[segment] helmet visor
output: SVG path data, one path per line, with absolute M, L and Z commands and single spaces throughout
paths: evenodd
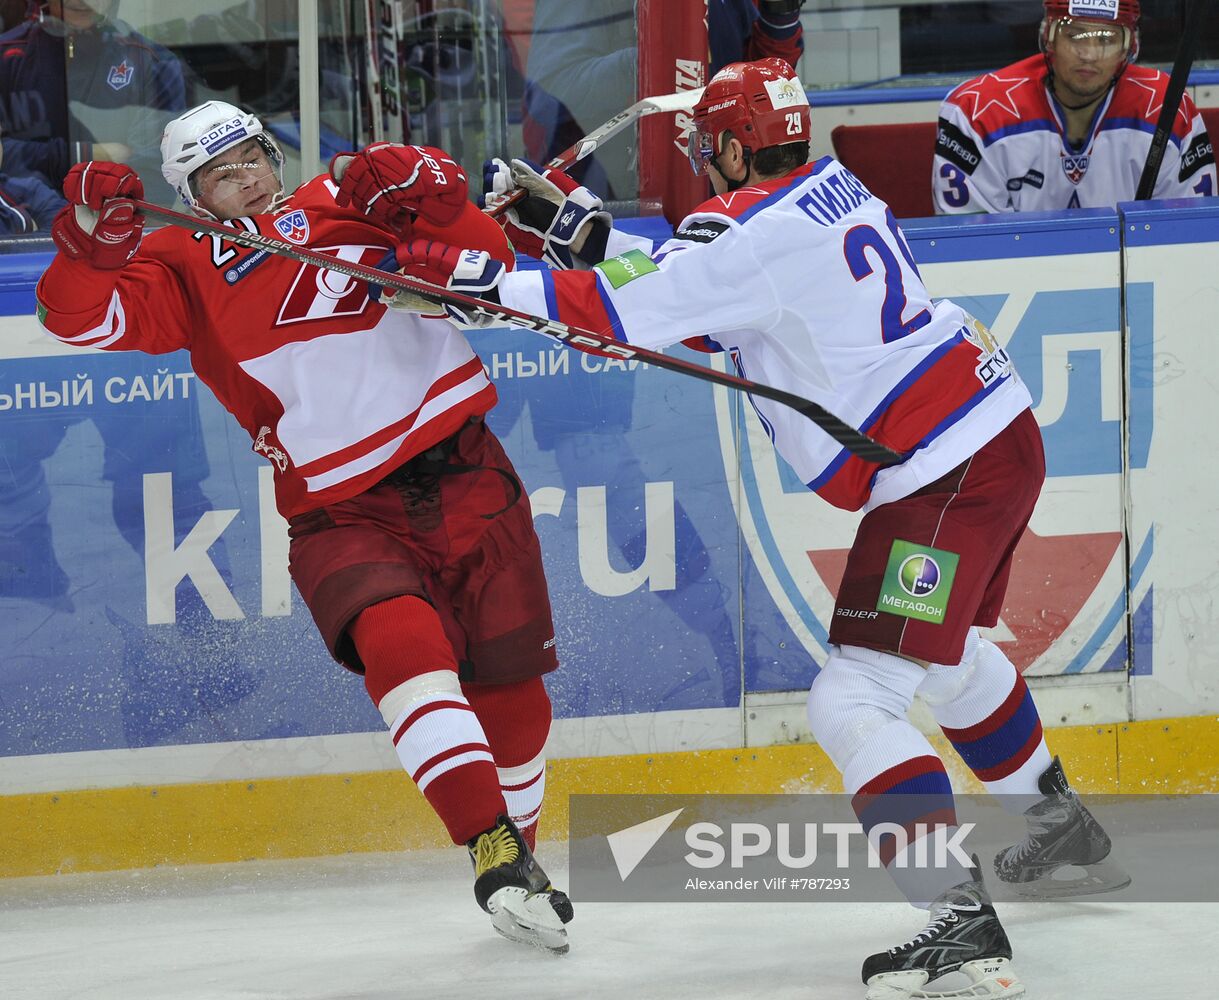
M 1106 24 L 1091 20 L 1079 20 L 1069 17 L 1063 17 L 1056 24 L 1055 39 L 1071 48 L 1076 54 L 1082 57 L 1108 58 L 1128 51 L 1130 44 L 1130 34 L 1127 28 L 1120 25 Z
M 687 151 L 690 164 L 695 176 L 705 175 L 708 171 L 708 165 L 716 155 L 713 135 L 710 131 L 700 128 L 696 125 L 689 133 L 687 139 Z
M 283 187 L 280 166 L 283 158 L 277 147 L 260 134 L 253 142 L 248 141 L 228 152 L 219 155 L 192 174 L 189 183 L 196 202 L 217 219 L 226 220 L 266 212 Z

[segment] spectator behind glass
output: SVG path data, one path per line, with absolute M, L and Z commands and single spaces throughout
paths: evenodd
M 1138 54 L 1140 6 L 1137 0 L 1046 0 L 1039 54 L 956 87 L 941 106 L 932 181 L 936 211 L 940 214 L 1061 210 L 1111 206 L 1134 199 L 1167 86 L 1168 75 L 1153 68 L 1132 65 Z M 1182 97 L 1152 196 L 1158 198 L 1216 195 L 1214 152 L 1200 115 L 1187 94 Z
M 49 235 L 50 225 L 58 211 L 66 202 L 61 196 L 37 176 L 15 177 L 3 172 L 3 148 L 0 146 L 0 235 L 27 235 L 39 232 Z
M 6 31 L 16 26 L 30 15 L 32 6 L 29 0 L 0 0 L 0 30 Z
M 596 4 L 566 0 L 537 0 L 527 61 L 524 134 L 527 157 L 540 163 L 547 161 L 636 100 L 637 71 L 635 0 L 605 0 Z M 708 0 L 709 76 L 730 62 L 778 56 L 795 68 L 804 48 L 799 13 L 804 0 Z M 621 138 L 607 144 L 574 168 L 572 175 L 604 197 L 619 198 L 633 197 L 638 187 L 633 144 Z M 506 18 L 515 10 L 507 5 Z
M 115 18 L 119 0 L 50 0 L 39 7 L 36 16 L 0 36 L 0 114 L 6 170 L 15 176 L 34 176 L 58 191 L 72 163 L 90 160 L 126 161 L 147 179 L 149 200 L 170 201 L 173 193 L 159 179 L 159 141 L 165 123 L 186 107 L 185 72 L 176 57 Z

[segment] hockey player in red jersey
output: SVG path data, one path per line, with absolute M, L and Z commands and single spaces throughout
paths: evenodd
M 951 214 L 1111 207 L 1135 197 L 1169 79 L 1158 69 L 1133 65 L 1138 55 L 1139 0 L 1045 0 L 1040 36 L 1042 53 L 957 86 L 941 105 L 932 180 L 936 213 Z M 1154 199 L 1219 195 L 1212 141 L 1188 93 L 1184 95 L 1175 118 L 1153 193 Z
M 502 935 L 556 952 L 566 952 L 571 903 L 550 882 L 531 854 L 543 793 L 551 707 L 541 676 L 557 667 L 550 605 L 529 503 L 511 464 L 482 417 L 496 402 L 495 390 L 465 337 L 452 327 L 386 308 L 364 283 L 260 250 L 246 250 L 217 237 L 170 227 L 142 237 L 143 219 L 129 199 L 143 197 L 140 177 L 122 164 L 88 162 L 73 167 L 64 186 L 69 204 L 54 221 L 57 254 L 37 287 L 39 318 L 53 337 L 73 346 L 158 353 L 189 349 L 194 370 L 243 427 L 273 469 L 277 506 L 290 525 L 290 572 L 333 657 L 358 674 L 386 722 L 398 757 L 458 845 L 467 845 L 475 870 L 475 897 Z M 257 118 L 223 102 L 207 102 L 168 124 L 162 140 L 163 174 L 193 212 L 347 260 L 376 264 L 407 230 L 419 237 L 456 239 L 509 266 L 514 257 L 502 231 L 468 201 L 465 175 L 440 149 L 384 144 L 335 158 L 330 172 L 285 195 L 281 177 L 282 155 Z M 358 210 L 338 191 L 340 180 L 362 199 Z M 378 194 L 393 186 L 393 203 Z
M 1036 708 L 1020 673 L 979 628 L 996 625 L 1016 544 L 1033 511 L 1045 474 L 1041 439 L 1028 390 L 989 331 L 950 300 L 932 301 L 891 211 L 830 156 L 809 164 L 810 105 L 791 69 L 776 59 L 728 66 L 712 79 L 695 111 L 690 153 L 697 172 L 708 171 L 717 196 L 695 210 L 661 246 L 615 231 L 598 198 L 554 171 L 540 172 L 521 162 L 492 171 L 493 195 L 507 195 L 514 181 L 529 196 L 505 216 L 511 236 L 558 269 L 500 275 L 484 292 L 507 306 L 575 324 L 652 350 L 683 341 L 730 355 L 743 375 L 816 401 L 905 457 L 884 469 L 853 455 L 796 411 L 756 396 L 752 402 L 775 447 L 805 484 L 839 509 L 864 510 L 837 597 L 829 654 L 808 695 L 811 732 L 840 770 L 865 828 L 930 826 L 936 854 L 957 828 L 952 788 L 940 755 L 906 717 L 917 691 L 977 778 L 1027 818 L 1028 838 L 995 858 L 995 872 L 1004 882 L 1032 884 L 1066 864 L 1094 865 L 1109 852 L 1109 840 L 1067 784 L 1062 767 L 1046 748 Z M 1018 997 L 1025 993 L 1009 964 L 1012 952 L 976 863 L 925 869 L 915 847 L 884 859 L 908 900 L 930 910 L 929 924 L 910 943 L 870 956 L 862 966 L 869 997 Z M 413 240 L 397 250 L 404 272 L 452 287 L 469 252 Z M 961 990 L 938 982 L 958 970 L 970 980 Z M 450 304 L 448 314 L 460 322 L 464 311 Z

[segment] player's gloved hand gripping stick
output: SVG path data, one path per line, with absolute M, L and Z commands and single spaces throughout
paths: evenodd
M 657 113 L 691 112 L 702 96 L 704 87 L 641 99 L 634 103 L 560 153 L 545 165 L 545 169 L 565 172 L 578 161 L 590 155 L 603 143 L 645 116 Z M 488 207 L 486 212 L 494 218 L 527 196 L 528 191 L 519 187 L 507 197 Z
M 538 332 L 577 348 L 593 348 L 619 360 L 641 360 L 653 366 L 766 398 L 795 409 L 853 454 L 865 460 L 885 466 L 900 463 L 905 457 L 851 427 L 816 403 L 780 389 L 629 344 L 606 336 L 391 272 L 346 261 L 261 234 L 245 232 L 214 221 L 169 210 L 140 199 L 124 199 L 142 213 L 190 231 L 212 233 L 233 244 L 274 253 L 373 284 L 426 297 L 438 303 L 457 307 L 465 314 Z

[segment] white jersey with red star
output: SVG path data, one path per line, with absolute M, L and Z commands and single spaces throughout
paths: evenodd
M 941 214 L 1023 211 L 1054 211 L 1072 208 L 1109 208 L 1135 197 L 1169 79 L 1167 75 L 1150 67 L 1128 66 L 1096 111 L 1088 136 L 1077 149 L 1066 140 L 1065 114 L 1049 87 L 1046 60 L 1038 55 L 957 86 L 941 105 L 932 181 L 936 211 Z M 1154 199 L 1219 195 L 1213 149 L 1201 117 L 1188 95 L 1184 94 L 1164 154 L 1153 195 Z
M 366 283 L 282 256 L 243 248 L 219 238 L 174 227 L 148 234 L 133 261 L 121 270 L 100 271 L 59 254 L 38 285 L 39 315 L 46 330 L 66 344 L 114 351 L 135 350 L 156 354 L 189 349 L 193 370 L 248 432 L 256 449 L 273 463 L 278 508 L 285 518 L 351 497 L 375 484 L 394 468 L 455 432 L 472 416 L 486 412 L 496 403 L 495 391 L 466 338 L 450 324 L 431 321 L 370 301 Z M 299 188 L 285 210 L 231 223 L 346 260 L 375 266 L 397 240 L 354 211 L 336 206 L 332 182 L 318 177 Z M 470 205 L 454 225 L 440 230 L 418 222 L 415 233 L 483 248 L 508 263 L 514 259 L 500 227 Z
M 757 396 L 751 401 L 777 449 L 804 482 L 835 506 L 852 510 L 896 500 L 943 476 L 966 460 L 1031 405 L 1029 392 L 989 332 L 950 300 L 932 302 L 891 211 L 836 160 L 827 157 L 784 176 L 713 198 L 685 219 L 673 237 L 655 249 L 623 234 L 612 233 L 608 259 L 590 271 L 522 272 L 506 275 L 498 287 L 503 303 L 655 349 L 700 336 L 704 350 L 727 351 L 742 376 L 815 401 L 837 417 L 906 456 L 904 463 L 885 469 L 854 456 L 796 410 Z

